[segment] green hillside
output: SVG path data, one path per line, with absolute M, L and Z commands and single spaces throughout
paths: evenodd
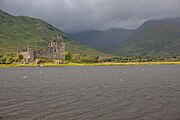
M 81 43 L 83 43 L 89 45 L 89 46 L 98 50 L 100 50 L 108 53 L 114 49 L 115 48 L 120 46 L 118 45 L 129 37 L 129 35 L 134 31 L 132 30 L 122 29 L 118 29 L 112 28 L 112 29 L 104 31 L 100 31 L 94 30 L 86 31 L 75 33 L 70 33 L 71 36 L 75 38 L 75 39 Z
M 121 47 L 114 49 L 114 51 L 110 51 L 118 55 L 135 56 L 162 56 L 166 57 L 171 56 L 180 56 L 180 19 L 178 18 L 175 19 L 159 20 L 153 20 L 145 22 L 145 23 L 136 30 L 134 32 L 126 41 L 123 45 L 121 43 Z
M 115 29 L 104 31 L 89 31 L 78 33 L 72 33 L 71 35 L 76 39 L 81 42 L 94 48 L 108 53 L 120 56 L 163 56 L 165 57 L 180 56 L 180 18 L 175 18 L 175 19 L 153 20 L 148 21 L 146 22 L 138 28 L 133 30 L 123 29 Z M 93 36 L 94 37 L 89 37 L 89 36 Z
M 58 34 L 63 36 L 65 38 L 66 46 L 66 50 L 72 52 L 73 54 L 75 50 L 77 52 L 75 53 L 91 55 L 103 56 L 107 56 L 108 55 L 81 44 L 75 41 L 64 33 L 51 25 L 43 21 L 42 20 L 24 16 L 14 16 L 7 13 L 1 10 L 0 11 L 0 52 L 12 52 L 17 50 L 19 45 L 20 44 L 23 48 L 27 48 L 27 47 L 29 44 L 31 48 L 39 48 L 46 47 L 51 40 Z

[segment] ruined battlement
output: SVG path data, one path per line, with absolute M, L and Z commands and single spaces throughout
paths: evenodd
M 56 38 L 49 43 L 49 46 L 43 49 L 33 49 L 29 48 L 29 45 L 27 49 L 20 49 L 18 50 L 19 54 L 23 55 L 24 59 L 25 57 L 26 63 L 33 62 L 34 62 L 36 58 L 43 58 L 57 60 L 64 60 L 65 58 L 65 42 L 62 36 L 57 35 Z

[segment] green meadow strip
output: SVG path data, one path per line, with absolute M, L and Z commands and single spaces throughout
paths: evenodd
M 106 63 L 108 62 L 104 63 L 72 63 L 62 64 L 48 63 L 40 64 L 42 65 L 36 64 L 0 64 L 1 69 L 3 67 L 56 67 L 71 66 L 122 66 L 137 65 L 180 65 L 180 61 L 178 62 L 135 62 L 119 63 L 112 63 L 110 62 Z

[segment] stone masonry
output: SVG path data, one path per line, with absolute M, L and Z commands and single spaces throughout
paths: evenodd
M 26 63 L 33 62 L 34 62 L 36 58 L 43 58 L 57 60 L 64 60 L 65 58 L 65 42 L 62 36 L 59 37 L 59 35 L 57 35 L 56 38 L 49 43 L 49 46 L 43 49 L 33 49 L 29 48 L 29 45 L 27 49 L 23 49 L 19 48 L 18 53 L 19 51 L 19 54 L 23 55 L 23 59 L 24 58 Z

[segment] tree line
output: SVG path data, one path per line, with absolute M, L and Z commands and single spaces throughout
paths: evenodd
M 17 53 L 8 53 L 6 54 L 1 54 L 0 57 L 0 64 L 9 64 L 21 62 L 23 61 L 23 56 Z
M 130 62 L 175 62 L 180 61 L 180 57 L 175 56 L 173 57 L 166 57 L 152 56 L 154 57 L 150 56 L 136 56 L 134 57 L 117 57 L 105 58 L 98 61 L 101 62 L 116 62 L 114 63 L 123 62 L 123 63 Z
M 65 60 L 67 64 L 67 62 L 78 63 L 98 63 L 109 62 L 118 63 L 135 62 L 175 62 L 180 61 L 180 55 L 178 58 L 177 56 L 171 57 L 162 57 L 156 56 L 158 57 L 144 56 L 127 57 L 115 57 L 101 58 L 98 56 L 92 56 L 76 54 L 72 54 L 69 52 L 65 52 Z M 21 55 L 17 53 L 8 53 L 6 54 L 1 54 L 0 57 L 0 64 L 6 64 L 19 63 L 23 63 L 24 60 L 22 55 Z M 43 62 L 43 63 L 49 61 L 44 59 Z

